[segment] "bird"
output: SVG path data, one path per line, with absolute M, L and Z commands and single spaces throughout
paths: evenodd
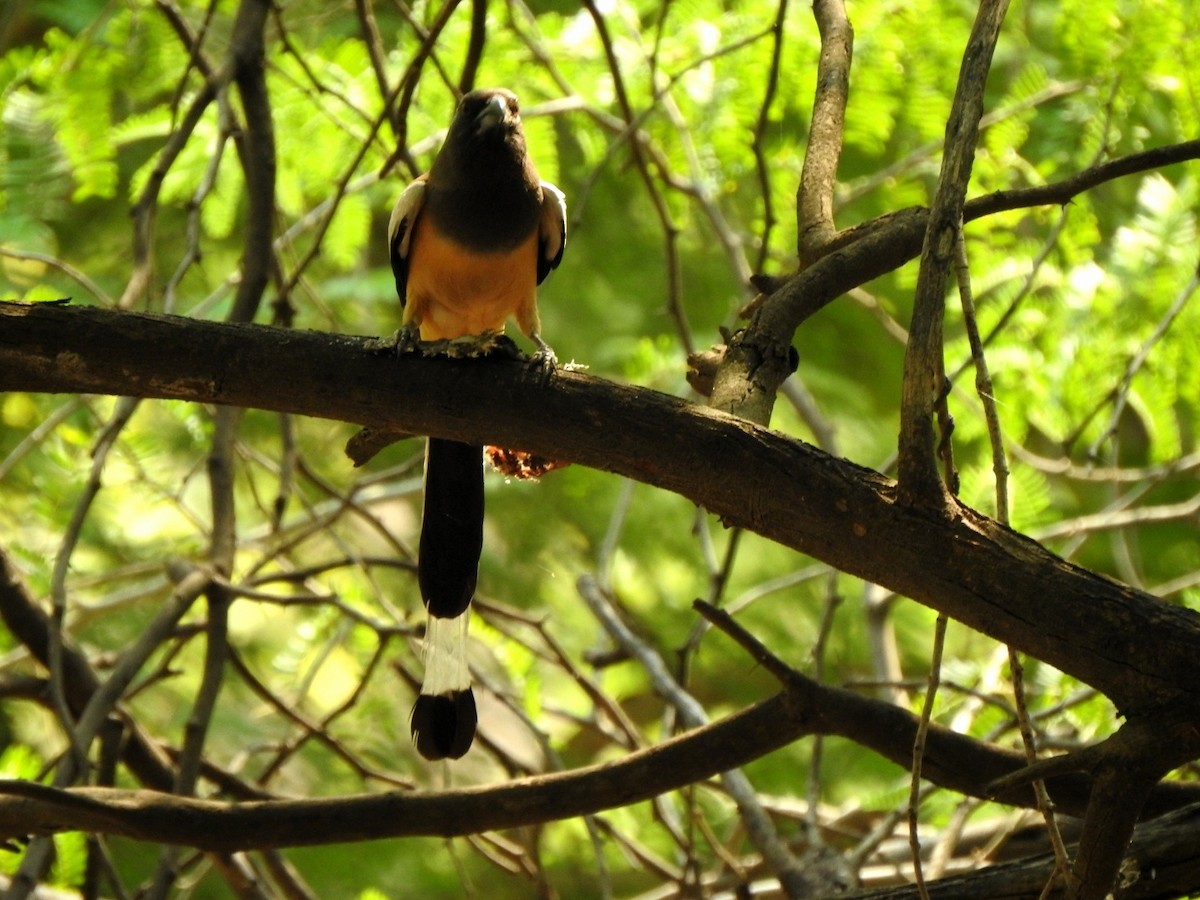
M 471 91 L 460 99 L 443 143 L 428 171 L 407 185 L 396 202 L 388 226 L 389 257 L 403 311 L 399 346 L 502 332 L 511 317 L 537 348 L 532 363 L 552 372 L 556 357 L 541 336 L 536 289 L 561 261 L 566 242 L 566 200 L 559 188 L 541 179 L 527 149 L 517 95 L 503 87 Z M 411 731 L 418 752 L 427 760 L 460 759 L 474 742 L 477 715 L 466 654 L 467 625 L 484 538 L 483 447 L 431 436 L 426 445 L 423 512 L 418 552 L 418 585 L 428 616 L 424 645 L 425 670 L 421 690 L 411 715 Z

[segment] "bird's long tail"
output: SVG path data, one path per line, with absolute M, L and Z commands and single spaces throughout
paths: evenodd
M 421 692 L 412 713 L 411 726 L 417 749 L 425 759 L 459 758 L 467 752 L 473 740 L 477 719 L 466 652 L 469 607 L 475 588 L 482 541 L 484 510 L 482 447 L 438 438 L 428 439 L 425 472 L 424 513 L 419 549 L 418 577 L 422 598 L 429 615 L 425 644 L 425 672 Z

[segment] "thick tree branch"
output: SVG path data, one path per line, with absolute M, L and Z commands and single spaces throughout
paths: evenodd
M 769 423 L 778 387 L 793 372 L 792 340 L 800 324 L 825 305 L 853 288 L 904 265 L 919 253 L 927 221 L 927 209 L 912 207 L 851 230 L 856 239 L 833 250 L 783 283 L 761 303 L 747 328 L 734 334 L 716 374 L 711 395 L 711 407 L 763 425 Z
M 494 786 L 415 794 L 395 792 L 310 800 L 246 800 L 229 804 L 149 791 L 79 788 L 63 791 L 21 781 L 0 781 L 0 838 L 77 829 L 221 851 L 337 843 L 403 836 L 434 835 L 451 836 L 546 822 L 630 804 L 702 780 L 744 764 L 804 736 L 818 733 L 844 736 L 903 766 L 909 764 L 917 718 L 903 709 L 791 673 L 787 678 L 786 691 L 736 714 L 615 761 L 568 772 L 513 780 Z M 1025 764 L 1021 753 L 996 748 L 937 725 L 929 726 L 924 774 L 932 782 L 972 796 L 985 796 L 990 783 L 1019 772 Z M 1085 773 L 1068 772 L 1047 780 L 1047 787 L 1060 811 L 1081 816 L 1087 806 L 1092 783 Z M 1142 815 L 1150 817 L 1197 802 L 1200 787 L 1166 782 L 1150 790 Z M 1001 802 L 1032 807 L 1035 798 L 1028 786 L 1017 784 L 994 795 Z
M 621 474 L 679 493 L 721 517 L 847 572 L 905 595 L 1068 672 L 1107 694 L 1127 716 L 1144 715 L 1164 706 L 1200 702 L 1200 670 L 1193 664 L 1200 644 L 1200 616 L 1061 560 L 1033 541 L 963 506 L 951 516 L 929 515 L 894 503 L 894 485 L 882 476 L 745 421 L 649 390 L 617 386 L 577 372 L 560 372 L 546 382 L 518 361 L 394 358 L 370 352 L 363 339 L 85 308 L 0 303 L 0 389 L 51 392 L 112 393 L 253 407 L 523 449 Z
M 1149 728 L 1145 722 L 1129 722 L 1100 745 L 1080 751 L 1079 757 L 1096 760 L 1090 771 L 1094 782 L 1068 892 L 1070 900 L 1098 900 L 1105 897 L 1118 877 L 1122 860 L 1148 794 L 1169 769 L 1184 762 L 1182 758 L 1170 759 L 1169 748 L 1189 742 L 1188 733 L 1196 730 L 1195 717 L 1162 716 Z M 1177 734 L 1183 734 L 1182 742 L 1175 739 Z

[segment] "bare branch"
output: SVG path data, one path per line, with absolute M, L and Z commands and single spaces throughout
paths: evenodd
M 274 130 L 265 76 L 264 28 L 271 5 L 269 0 L 242 0 L 235 20 L 230 51 L 230 68 L 241 97 L 244 115 L 243 150 L 241 155 L 248 208 L 242 259 L 242 272 L 229 321 L 240 322 L 252 321 L 270 276 L 273 259 L 272 236 L 275 207 L 275 180 L 276 164 Z
M 762 424 L 768 423 L 778 387 L 793 371 L 788 351 L 794 331 L 808 318 L 841 295 L 910 261 L 919 254 L 928 222 L 928 210 L 922 207 L 909 207 L 842 231 L 826 248 L 826 255 L 809 267 L 775 283 L 744 332 L 736 334 L 717 373 L 712 394 L 712 406 Z M 998 192 L 968 201 L 963 208 L 964 223 L 1003 211 L 1048 204 L 1065 204 L 1078 194 L 1116 178 L 1200 158 L 1200 139 L 1137 153 L 1083 171 L 1053 184 L 1025 189 Z
M 987 75 L 1007 6 L 1007 0 L 986 0 L 981 5 L 966 48 L 946 129 L 947 140 L 942 167 L 925 234 L 904 367 L 898 465 L 900 502 L 945 508 L 950 498 L 937 473 L 932 419 L 938 399 L 944 392 L 945 377 L 942 338 L 946 286 L 952 266 L 955 237 L 960 230 L 965 196 L 973 161 Z
M 0 781 L 0 837 L 77 830 L 120 835 L 216 851 L 312 845 L 415 835 L 459 835 L 539 823 L 633 803 L 731 769 L 814 731 L 848 737 L 903 765 L 909 760 L 918 720 L 906 711 L 839 689 L 822 686 L 793 671 L 787 675 L 787 692 L 721 720 L 611 762 L 566 772 L 511 780 L 495 786 L 426 793 L 390 792 L 308 800 L 246 800 L 229 804 L 156 792 L 84 787 L 60 790 L 25 781 Z M 925 776 L 933 782 L 979 797 L 993 778 L 1022 771 L 1025 762 L 1020 754 L 992 747 L 933 724 L 928 731 Z M 1046 782 L 1058 806 L 1068 812 L 1081 813 L 1089 800 L 1090 778 L 1069 771 Z M 1196 785 L 1162 784 L 1151 789 L 1142 815 L 1155 815 L 1198 801 Z M 996 796 L 1000 801 L 1032 806 L 1033 794 L 1019 783 Z
M 764 95 L 754 129 L 752 144 L 756 171 L 763 204 L 763 228 L 759 240 L 759 246 L 754 268 L 760 271 L 769 255 L 771 235 L 776 221 L 765 144 L 770 123 L 770 113 L 778 86 L 785 34 L 784 28 L 788 7 L 788 0 L 778 0 L 776 15 L 771 28 L 772 44 L 771 64 L 765 82 Z
M 849 78 L 853 49 L 853 32 L 842 0 L 814 0 L 813 11 L 821 38 L 821 49 L 817 71 L 817 83 L 810 130 L 797 197 L 798 253 L 802 266 L 814 260 L 836 232 L 833 216 L 833 196 L 843 140 L 845 113 L 850 85 Z
M 5 554 L 0 551 L 0 616 L 9 632 L 26 647 L 37 660 L 48 669 L 50 664 L 50 619 L 19 581 Z M 153 741 L 135 725 L 131 725 L 122 748 L 123 760 L 133 774 L 144 784 L 158 790 L 167 790 L 173 779 L 173 772 Z M 100 680 L 79 648 L 64 637 L 62 648 L 63 689 L 66 701 L 75 716 L 80 716 L 101 686 Z
M 577 584 L 579 594 L 608 633 L 624 651 L 638 660 L 648 674 L 656 692 L 676 710 L 686 728 L 699 728 L 710 721 L 702 704 L 671 676 L 662 658 L 655 650 L 639 639 L 620 620 L 606 595 L 594 578 L 584 577 Z M 761 853 L 787 896 L 794 898 L 811 896 L 813 888 L 799 862 L 781 839 L 772 822 L 766 814 L 750 781 L 739 768 L 721 772 L 722 782 L 737 805 L 750 840 Z
M 486 40 L 487 4 L 486 0 L 472 0 L 470 38 L 458 85 L 459 94 L 466 94 L 474 88 L 477 73 L 483 54 Z
M 921 795 L 920 786 L 933 710 L 941 677 L 941 667 L 948 621 L 945 615 L 939 615 L 936 620 L 930 666 L 922 709 L 913 743 L 911 777 L 907 815 L 909 830 L 909 841 L 918 893 L 922 900 L 929 900 L 922 864 L 921 846 L 918 833 L 919 811 Z
M 650 166 L 640 141 L 634 139 L 629 142 L 630 153 L 644 184 L 663 231 L 664 237 L 665 268 L 667 275 L 667 306 L 675 321 L 685 352 L 690 353 L 694 351 L 694 342 L 688 322 L 682 306 L 682 274 L 680 268 L 678 244 L 679 229 L 650 170 Z M 634 129 L 637 117 L 627 93 L 619 61 L 605 18 L 592 0 L 584 0 L 583 5 L 593 20 L 607 59 L 618 103 L 627 128 Z
M 1102 690 L 1129 716 L 1200 695 L 1200 673 L 1192 663 L 1200 636 L 1200 616 L 1063 561 L 1034 542 L 961 505 L 952 517 L 933 516 L 895 504 L 894 485 L 878 474 L 733 417 L 646 389 L 617 386 L 581 373 L 562 371 L 545 383 L 519 361 L 430 359 L 373 355 L 364 339 L 95 309 L 0 303 L 0 389 L 13 390 L 126 393 L 262 408 L 522 449 L 623 474 L 682 494 L 717 515 L 931 607 L 1061 669 Z

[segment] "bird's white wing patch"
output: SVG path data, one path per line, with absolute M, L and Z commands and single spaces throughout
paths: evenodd
M 408 185 L 397 200 L 390 217 L 388 229 L 388 240 L 392 259 L 407 260 L 413 231 L 413 224 L 423 203 L 425 188 L 425 180 L 417 180 Z
M 543 195 L 541 215 L 539 223 L 539 244 L 541 251 L 539 262 L 539 283 L 548 275 L 549 271 L 557 267 L 562 257 L 566 240 L 566 204 L 565 195 L 551 182 L 541 181 Z

